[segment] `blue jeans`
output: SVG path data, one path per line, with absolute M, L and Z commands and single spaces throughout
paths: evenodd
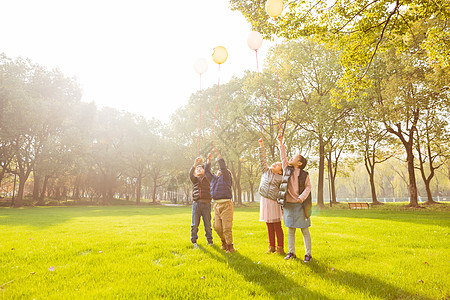
M 192 208 L 192 213 L 191 236 L 191 242 L 196 244 L 198 237 L 198 232 L 200 223 L 200 219 L 202 217 L 205 231 L 205 236 L 208 243 L 212 243 L 213 237 L 212 238 L 211 217 L 211 203 L 206 203 L 195 201 L 194 200 Z

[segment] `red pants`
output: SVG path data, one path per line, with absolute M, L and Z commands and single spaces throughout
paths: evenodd
M 269 241 L 269 246 L 271 247 L 275 247 L 275 234 L 276 236 L 277 242 L 277 246 L 279 247 L 283 247 L 284 245 L 284 234 L 281 226 L 281 222 L 277 222 L 275 223 L 266 223 L 268 231 Z

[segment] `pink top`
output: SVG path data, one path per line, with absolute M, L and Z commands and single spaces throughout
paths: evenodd
M 302 203 L 307 197 L 311 191 L 311 185 L 309 175 L 306 178 L 304 191 L 299 195 L 298 181 L 298 177 L 300 173 L 300 168 L 294 168 L 294 172 L 289 181 L 288 190 L 286 197 L 286 202 L 298 202 Z M 287 168 L 288 164 L 287 156 L 286 151 L 284 144 L 280 143 L 280 153 L 283 171 Z

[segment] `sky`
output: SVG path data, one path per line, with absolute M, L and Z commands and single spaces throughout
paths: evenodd
M 256 54 L 246 44 L 251 27 L 240 12 L 229 10 L 228 0 L 174 0 L 170 1 L 142 0 L 115 1 L 91 0 L 64 1 L 60 0 L 2 0 L 0 52 L 11 58 L 29 58 L 32 62 L 51 69 L 58 68 L 68 77 L 76 77 L 83 91 L 82 102 L 96 102 L 98 108 L 106 106 L 167 122 L 176 109 L 186 105 L 192 93 L 212 86 L 217 83 L 224 84 L 234 76 L 241 77 L 245 70 L 256 71 Z M 219 67 L 211 58 L 215 46 L 224 46 L 228 52 L 228 60 Z M 204 58 L 208 63 L 208 70 L 201 76 L 194 71 L 194 64 L 198 58 Z M 258 52 L 260 71 L 270 43 L 265 40 Z

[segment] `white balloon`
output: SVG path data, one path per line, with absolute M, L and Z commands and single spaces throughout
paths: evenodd
M 194 68 L 197 73 L 201 75 L 202 74 L 206 72 L 208 68 L 208 64 L 206 60 L 203 58 L 199 58 L 201 59 L 197 59 L 194 65 Z
M 251 31 L 248 36 L 248 38 L 247 43 L 250 49 L 254 50 L 258 50 L 261 46 L 263 41 L 263 37 L 262 36 L 259 32 L 255 31 Z

